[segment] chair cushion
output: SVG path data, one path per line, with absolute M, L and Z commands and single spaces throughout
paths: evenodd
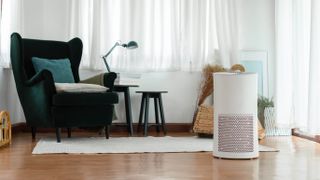
M 56 106 L 97 106 L 114 104 L 118 103 L 118 96 L 116 93 L 110 92 L 106 92 L 104 93 L 58 93 L 53 96 L 53 105 Z
M 32 61 L 34 68 L 36 72 L 37 73 L 45 69 L 49 70 L 52 74 L 54 81 L 54 82 L 61 83 L 75 83 L 73 75 L 70 61 L 68 58 L 62 59 L 49 59 L 34 57 L 32 57 Z
M 55 83 L 55 85 L 57 93 L 68 92 L 77 92 L 88 93 L 101 92 L 105 92 L 109 89 L 106 87 L 94 84 L 76 83 Z

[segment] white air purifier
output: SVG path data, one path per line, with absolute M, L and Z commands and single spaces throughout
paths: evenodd
M 247 159 L 258 158 L 259 155 L 257 119 L 257 73 L 213 73 L 214 85 L 214 139 L 213 157 L 232 159 Z

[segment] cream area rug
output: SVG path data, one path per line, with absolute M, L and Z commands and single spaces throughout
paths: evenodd
M 213 140 L 208 138 L 188 137 L 172 137 L 168 136 L 162 137 L 114 137 L 107 140 L 103 137 L 81 138 L 73 137 L 75 138 L 66 138 L 62 139 L 61 143 L 57 143 L 55 138 L 45 138 L 40 140 L 37 144 L 33 150 L 32 154 L 56 154 L 60 153 L 75 154 L 88 154 L 111 153 L 161 153 L 168 152 L 166 153 L 181 152 L 208 152 L 212 151 L 213 147 Z M 270 147 L 259 145 L 259 152 L 274 152 L 279 150 Z

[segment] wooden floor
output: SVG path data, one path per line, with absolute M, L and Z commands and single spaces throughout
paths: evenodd
M 52 179 L 75 179 L 79 180 L 84 179 L 135 179 L 139 180 L 150 179 L 160 180 L 171 179 L 217 179 L 221 180 L 226 179 L 264 179 L 268 180 L 277 179 L 284 180 L 295 179 L 299 180 L 310 179 L 320 179 L 320 144 L 307 140 L 296 137 L 277 137 L 267 138 L 260 143 L 280 149 L 280 152 L 270 152 L 260 153 L 259 159 L 253 160 L 226 160 L 213 158 L 211 153 L 156 153 L 134 154 L 116 154 L 94 155 L 68 155 L 64 154 L 56 155 L 31 155 L 32 150 L 36 143 L 31 140 L 31 135 L 26 133 L 19 133 L 13 137 L 13 142 L 10 147 L 0 148 L 0 179 L 30 179 L 35 180 L 39 179 L 43 180 Z M 73 136 L 96 136 L 96 134 L 78 133 Z M 36 138 L 38 139 L 44 136 L 54 136 L 53 133 L 43 133 Z M 186 136 L 190 134 L 182 134 L 176 133 L 168 135 L 175 136 Z M 113 134 L 113 136 L 124 136 L 127 134 Z

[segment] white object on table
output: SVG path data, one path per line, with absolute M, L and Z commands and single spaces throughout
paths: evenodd
M 141 75 L 141 74 L 124 73 L 117 73 L 117 78 L 115 80 L 115 84 L 119 85 L 123 84 L 128 85 L 135 85 L 139 86 L 140 85 Z

